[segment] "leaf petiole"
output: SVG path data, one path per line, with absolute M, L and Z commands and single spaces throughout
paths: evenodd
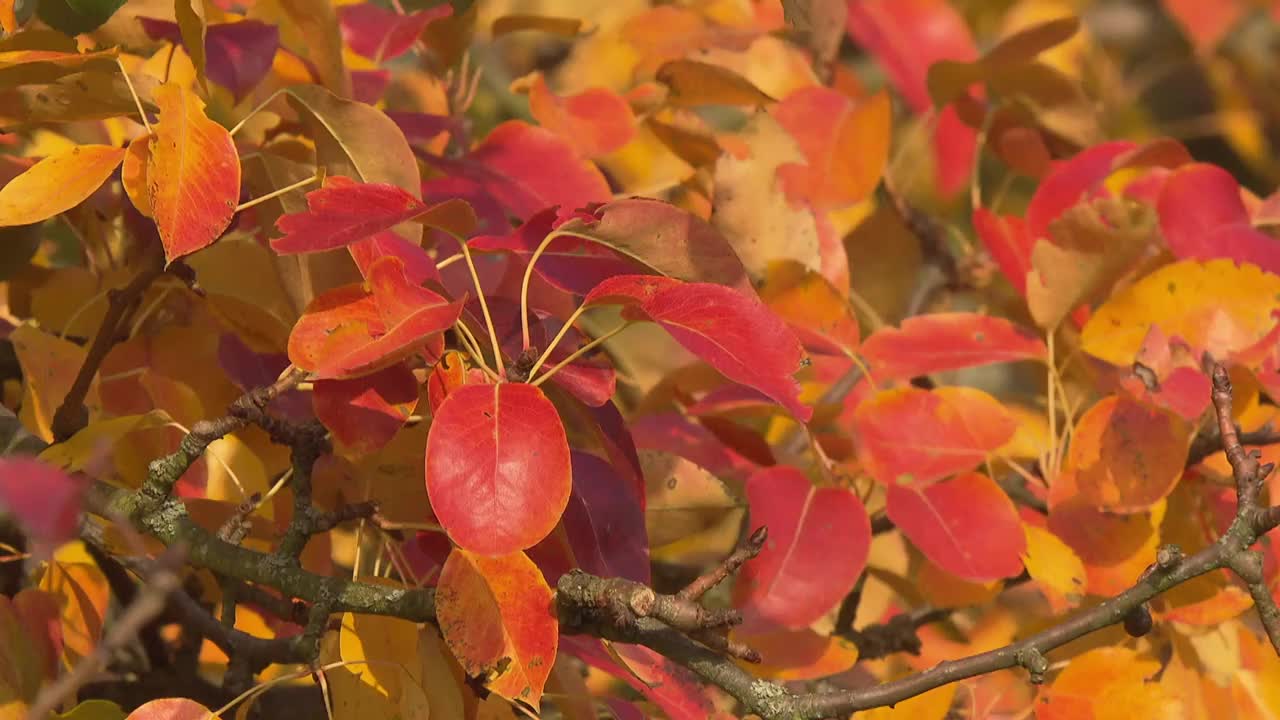
M 551 377 L 561 369 L 613 337 L 630 326 L 631 322 L 624 322 L 611 330 L 587 343 L 556 364 L 535 380 L 531 381 L 530 385 L 538 386 Z
M 321 167 L 314 176 L 307 178 L 248 201 L 239 205 L 235 208 L 235 212 L 239 212 L 253 207 L 259 204 L 275 198 L 314 183 L 322 182 L 325 176 L 325 170 Z

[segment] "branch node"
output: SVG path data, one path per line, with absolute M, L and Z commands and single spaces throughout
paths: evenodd
M 1185 556 L 1180 546 L 1176 544 L 1167 544 L 1161 546 L 1157 552 L 1156 561 L 1157 565 L 1160 570 L 1167 571 L 1172 569 L 1182 562 Z
M 1033 684 L 1038 685 L 1043 683 L 1050 663 L 1036 647 L 1022 648 L 1016 654 L 1017 664 L 1028 670 L 1030 676 L 1029 680 Z

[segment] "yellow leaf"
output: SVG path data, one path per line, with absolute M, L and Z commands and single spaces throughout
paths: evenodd
M 208 499 L 242 502 L 256 493 L 265 494 L 271 485 L 262 462 L 242 440 L 230 434 L 210 444 L 206 453 L 207 473 L 208 477 L 206 495 Z M 265 503 L 259 511 L 268 519 L 273 519 L 273 504 Z
M 1085 593 L 1086 577 L 1084 565 L 1078 555 L 1068 545 L 1049 530 L 1031 525 L 1023 525 L 1026 536 L 1026 550 L 1022 558 L 1028 573 L 1046 595 L 1055 609 L 1061 610 L 1078 603 Z
M 49 443 L 54 439 L 51 427 L 53 416 L 70 389 L 85 359 L 85 349 L 69 341 L 58 338 L 30 324 L 24 324 L 9 334 L 26 382 L 20 417 L 25 427 Z
M 379 661 L 366 664 L 355 664 L 350 667 L 362 682 L 394 701 L 398 701 L 402 692 L 407 669 L 418 665 L 418 632 L 415 623 L 391 617 L 344 613 L 340 634 L 340 653 L 343 660 L 349 662 L 372 660 Z
M 24 225 L 40 222 L 75 207 L 85 200 L 109 178 L 124 157 L 124 149 L 101 145 L 79 145 L 68 151 L 44 158 L 0 189 L 0 226 Z
M 1081 342 L 1084 351 L 1114 365 L 1127 365 L 1133 362 L 1151 325 L 1157 325 L 1166 336 L 1179 336 L 1197 352 L 1206 351 L 1221 359 L 1260 340 L 1276 323 L 1271 313 L 1280 307 L 1280 278 L 1249 264 L 1238 265 L 1229 258 L 1204 262 L 1187 260 L 1162 267 L 1112 297 L 1095 312 L 1082 331 Z
M 64 442 L 51 446 L 41 453 L 39 457 L 50 464 L 72 472 L 82 471 L 102 455 L 109 453 L 119 439 L 133 431 L 161 426 L 172 420 L 163 410 L 155 410 L 145 414 L 125 416 L 91 423 Z
M 957 686 L 950 683 L 898 703 L 892 707 L 882 707 L 853 715 L 856 720 L 941 720 L 947 716 L 955 696 Z

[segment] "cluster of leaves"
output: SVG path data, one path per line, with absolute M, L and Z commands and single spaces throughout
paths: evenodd
M 0 505 L 17 519 L 9 561 L 28 560 L 20 593 L 0 597 L 0 714 L 18 716 L 106 643 L 113 590 L 103 556 L 139 560 L 163 549 L 120 517 L 80 518 L 95 488 L 151 491 L 158 465 L 245 392 L 298 376 L 266 409 L 279 426 L 321 423 L 333 450 L 302 464 L 269 422 L 213 438 L 171 489 L 195 523 L 265 557 L 291 544 L 307 506 L 349 521 L 302 538 L 295 560 L 306 573 L 398 588 L 434 588 L 435 623 L 349 611 L 322 631 L 313 668 L 269 667 L 257 689 L 317 681 L 334 716 L 504 717 L 553 707 L 562 717 L 732 717 L 733 698 L 649 647 L 561 633 L 553 587 L 571 569 L 670 590 L 732 551 L 748 529 L 767 526 L 770 538 L 717 601 L 741 613 L 720 645 L 752 648 L 752 674 L 778 682 L 862 686 L 1002 645 L 1131 587 L 1171 542 L 1188 554 L 1212 545 L 1235 517 L 1232 469 L 1216 448 L 1208 366 L 1226 364 L 1236 388 L 1235 422 L 1264 443 L 1280 412 L 1280 193 L 1263 199 L 1174 139 L 1113 140 L 1103 131 L 1129 123 L 1103 43 L 1067 2 L 1027 1 L 969 18 L 944 0 L 544 3 L 543 14 L 516 14 L 502 1 L 409 6 L 302 0 L 0 3 L 0 277 L 4 282 L 8 449 L 0 460 Z M 1008 670 L 937 688 L 869 717 L 1007 716 L 1271 717 L 1280 662 L 1245 618 L 1254 601 L 1242 583 L 1222 569 L 1179 585 L 1150 604 L 1158 632 L 1105 630 L 1069 646 L 1042 688 Z M 186 579 L 229 626 L 260 639 L 301 636 L 305 620 L 277 609 L 302 589 L 243 587 L 194 560 Z M 1223 62 L 1229 31 L 1257 20 L 1246 2 L 1165 2 L 1206 65 Z M 904 655 L 869 653 L 865 630 L 930 608 L 947 623 L 910 625 Z M 129 717 L 207 717 L 205 705 L 171 698 L 144 704 Z M 200 673 L 221 676 L 229 657 L 195 632 Z M 1250 159 L 1267 138 L 1248 124 L 1223 132 Z M 1280 553 L 1262 541 L 1266 587 L 1280 586 Z M 87 700 L 74 717 L 124 717 L 114 705 Z M 1222 82 L 1219 92 L 1236 103 L 1249 87 Z M 980 48 L 972 29 L 999 26 Z

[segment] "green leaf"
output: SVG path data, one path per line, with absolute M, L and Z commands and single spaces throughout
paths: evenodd
M 68 35 L 76 35 L 89 32 L 96 29 L 103 24 L 120 8 L 124 5 L 126 0 L 41 0 L 37 10 L 38 17 L 53 28 Z

